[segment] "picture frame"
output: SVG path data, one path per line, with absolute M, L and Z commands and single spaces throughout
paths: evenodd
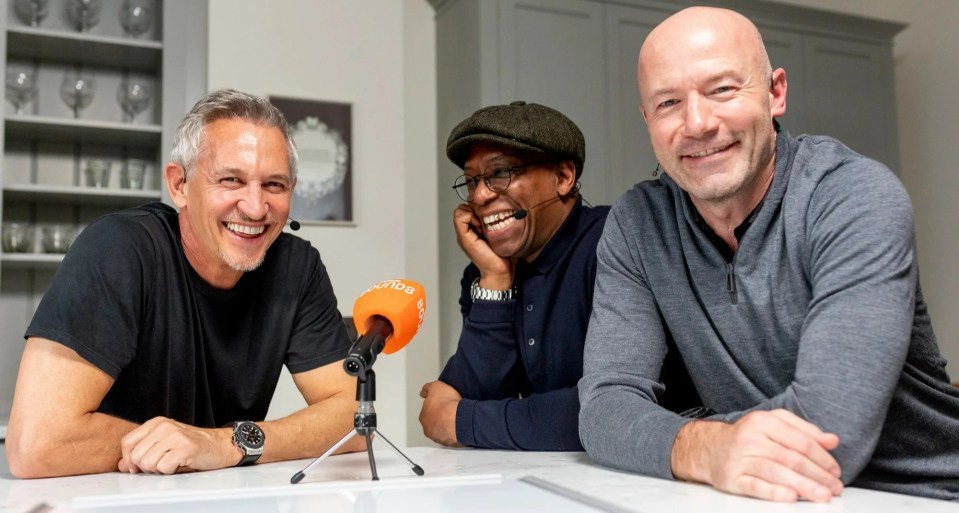
M 298 150 L 299 158 L 297 181 L 291 202 L 290 218 L 304 224 L 328 224 L 353 226 L 352 175 L 352 137 L 351 104 L 326 101 L 270 96 L 269 101 L 285 115 Z

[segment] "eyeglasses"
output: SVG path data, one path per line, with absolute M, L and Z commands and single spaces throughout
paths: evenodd
M 499 194 L 505 192 L 511 184 L 513 175 L 518 175 L 526 172 L 528 167 L 555 163 L 553 161 L 544 161 L 540 162 L 533 162 L 510 166 L 495 165 L 488 168 L 480 175 L 473 176 L 466 174 L 461 175 L 456 178 L 452 187 L 463 201 L 470 202 L 481 179 L 490 191 Z

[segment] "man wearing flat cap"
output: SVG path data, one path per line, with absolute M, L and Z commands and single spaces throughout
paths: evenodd
M 582 374 L 583 346 L 590 312 L 596 265 L 595 251 L 610 207 L 585 207 L 578 187 L 585 156 L 585 140 L 579 128 L 562 113 L 542 105 L 520 101 L 480 109 L 453 129 L 447 143 L 447 157 L 465 172 L 455 179 L 453 188 L 464 202 L 452 214 L 458 243 L 471 261 L 462 275 L 460 304 L 464 322 L 458 347 L 437 381 L 426 384 L 421 391 L 424 402 L 419 419 L 427 436 L 437 443 L 499 449 L 569 451 L 582 450 L 577 423 L 579 408 L 577 383 Z M 669 388 L 673 408 L 698 404 L 685 393 L 691 389 L 680 361 L 676 367 L 663 372 L 682 377 L 683 387 Z

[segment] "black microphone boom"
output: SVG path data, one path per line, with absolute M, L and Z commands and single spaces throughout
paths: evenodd
M 527 209 L 520 209 L 514 213 L 514 217 L 517 221 L 523 219 L 528 216 L 529 212 L 534 208 L 538 207 L 544 204 L 549 202 L 554 201 L 561 199 L 560 195 L 538 203 Z
M 375 315 L 368 330 L 353 343 L 344 362 L 344 370 L 351 376 L 360 376 L 373 366 L 377 356 L 384 349 L 386 340 L 393 334 L 393 327 L 389 320 L 379 315 Z
M 299 230 L 301 226 L 299 222 L 295 220 L 291 219 L 288 218 L 288 223 L 290 227 L 291 230 L 295 231 Z

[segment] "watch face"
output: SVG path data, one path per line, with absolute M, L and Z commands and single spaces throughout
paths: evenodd
M 253 449 L 262 448 L 264 441 L 264 435 L 261 429 L 255 424 L 251 422 L 245 422 L 239 425 L 238 435 L 245 445 L 246 445 Z

